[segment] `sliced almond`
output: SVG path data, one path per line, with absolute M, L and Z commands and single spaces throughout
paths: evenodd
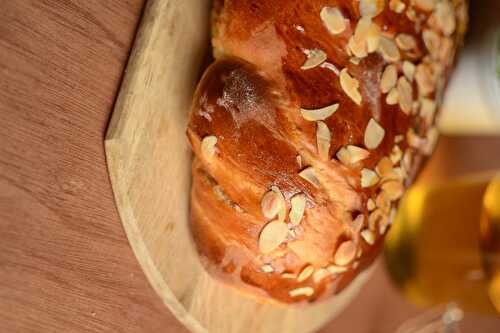
M 400 77 L 397 84 L 397 87 L 399 99 L 399 105 L 402 111 L 407 114 L 411 114 L 410 113 L 412 109 L 413 97 L 413 89 L 411 85 L 407 80 L 406 78 L 402 77 Z
M 408 149 L 404 152 L 403 157 L 401 164 L 401 165 L 407 174 L 408 173 L 411 171 L 412 167 L 413 154 L 411 150 L 409 149 Z
M 345 68 L 341 71 L 340 76 L 340 84 L 343 90 L 357 105 L 361 105 L 362 97 L 359 91 L 359 81 L 351 77 L 348 72 L 346 68 Z
M 316 121 L 317 125 L 316 136 L 318 153 L 321 159 L 326 160 L 330 159 L 329 158 L 329 153 L 331 142 L 331 134 L 329 129 L 327 125 L 322 121 Z
M 275 220 L 265 225 L 260 234 L 259 239 L 259 250 L 263 253 L 269 253 L 277 248 L 286 240 L 288 233 L 288 227 L 285 223 Z
M 393 169 L 393 164 L 392 160 L 388 157 L 383 157 L 378 163 L 375 169 L 378 174 L 382 178 L 388 177 L 391 173 Z
M 375 233 L 372 231 L 368 229 L 366 229 L 361 232 L 361 236 L 365 241 L 367 244 L 372 245 L 375 243 Z
M 390 158 L 393 163 L 394 164 L 398 164 L 401 159 L 403 154 L 399 146 L 397 145 L 395 145 L 390 155 Z
M 300 272 L 297 278 L 297 282 L 302 282 L 308 279 L 314 272 L 314 268 L 312 265 L 308 265 Z
M 353 37 L 356 42 L 366 42 L 366 39 L 369 33 L 370 28 L 372 24 L 372 19 L 369 17 L 361 17 L 358 22 L 355 29 Z
M 290 298 L 291 297 L 295 297 L 304 296 L 309 297 L 313 295 L 314 293 L 314 289 L 311 287 L 300 287 L 302 288 L 297 288 L 289 291 Z
M 271 219 L 278 215 L 280 221 L 284 221 L 286 213 L 286 205 L 285 200 L 281 192 L 277 186 L 273 186 L 271 190 L 264 195 L 261 201 L 261 209 L 262 213 L 267 219 Z
M 415 79 L 417 83 L 420 96 L 427 96 L 435 90 L 435 82 L 433 76 L 432 70 L 430 66 L 422 63 L 416 67 L 415 75 Z
M 320 65 L 325 61 L 326 61 L 327 57 L 326 53 L 324 51 L 317 49 L 313 49 L 311 50 L 305 50 L 304 53 L 306 54 L 307 58 L 303 65 L 301 67 L 302 70 L 308 70 L 316 67 Z
M 445 78 L 441 75 L 444 75 L 445 73 L 445 66 L 438 61 L 428 60 L 427 60 L 431 69 L 431 73 L 435 82 L 437 82 L 439 78 L 440 80 L 441 81 L 446 82 Z
M 345 266 L 352 262 L 352 260 L 354 260 L 356 253 L 356 246 L 354 242 L 352 241 L 345 241 L 338 247 L 336 252 L 334 256 L 334 260 L 335 264 L 341 266 Z
M 395 87 L 391 89 L 386 97 L 386 103 L 389 105 L 394 105 L 398 104 L 399 100 L 399 96 L 398 91 L 396 87 Z
M 430 155 L 434 150 L 437 143 L 439 137 L 439 133 L 436 127 L 433 127 L 428 130 L 426 138 L 426 141 L 422 148 L 423 153 L 427 155 Z
M 412 82 L 414 78 L 414 75 L 416 67 L 413 63 L 408 61 L 404 61 L 403 64 L 402 69 L 403 67 L 403 72 L 408 81 Z
M 453 40 L 449 37 L 446 37 L 441 39 L 441 45 L 439 54 L 439 58 L 442 63 L 447 66 L 451 65 L 452 62 L 454 57 L 454 53 L 455 53 Z
M 369 216 L 369 226 L 370 230 L 375 231 L 379 226 L 387 223 L 387 215 L 384 214 L 381 209 L 376 209 L 376 210 L 372 212 Z
M 397 35 L 395 40 L 397 45 L 400 49 L 404 51 L 408 51 L 416 48 L 417 45 L 415 37 L 409 34 L 401 33 Z
M 384 178 L 384 181 L 393 180 L 404 180 L 404 176 L 403 178 L 401 174 L 401 168 L 399 167 L 395 167 L 397 168 L 393 168 Z
M 214 156 L 216 151 L 216 147 L 215 147 L 218 140 L 216 136 L 207 136 L 202 139 L 201 146 L 201 151 L 202 155 L 205 159 L 209 160 Z
M 391 64 L 391 65 L 386 66 L 383 73 L 382 74 L 380 82 L 380 88 L 382 93 L 387 93 L 393 88 L 396 86 L 398 76 L 397 75 L 397 70 L 396 66 Z
M 433 121 L 436 109 L 436 104 L 432 99 L 424 98 L 421 100 L 420 109 L 420 116 L 424 119 L 425 123 L 429 126 Z
M 420 9 L 426 11 L 430 11 L 434 9 L 436 2 L 436 0 L 412 0 L 415 6 L 416 6 Z
M 390 0 L 389 5 L 390 9 L 395 12 L 399 14 L 403 12 L 406 8 L 406 4 L 401 0 Z
M 376 185 L 379 181 L 380 179 L 375 171 L 365 168 L 361 170 L 361 187 L 363 188 L 367 188 Z
M 363 214 L 359 214 L 352 222 L 351 227 L 354 233 L 358 233 L 361 229 L 363 226 L 365 218 Z
M 339 9 L 332 7 L 323 7 L 320 13 L 321 20 L 330 33 L 336 35 L 342 33 L 346 28 L 346 21 L 342 13 Z
M 381 219 L 382 217 L 382 213 L 380 209 L 378 208 L 371 212 L 368 219 L 368 223 L 369 229 L 373 231 L 376 230 L 378 223 Z
M 358 58 L 365 58 L 368 54 L 376 51 L 378 47 L 381 33 L 380 28 L 374 23 L 372 21 L 370 17 L 362 17 L 358 22 L 355 30 L 353 35 L 350 39 L 348 43 L 348 49 Z
M 349 268 L 335 265 L 331 265 L 326 268 L 331 274 L 339 274 L 347 271 L 348 269 Z
M 353 35 L 349 40 L 347 46 L 350 53 L 354 55 L 356 58 L 360 59 L 366 57 L 368 54 L 365 40 L 360 41 L 356 41 Z
M 317 109 L 300 109 L 301 114 L 304 119 L 310 121 L 317 121 L 324 120 L 331 116 L 332 115 L 338 110 L 339 104 L 337 103 L 338 104 L 333 104 L 323 108 Z
M 339 160 L 339 161 L 345 165 L 350 165 L 355 164 L 369 157 L 369 153 L 370 152 L 365 149 L 352 145 L 348 145 L 343 147 L 337 152 L 336 156 Z
M 379 227 L 380 236 L 381 235 L 383 235 L 386 231 L 388 227 L 392 224 L 396 216 L 397 211 L 396 210 L 394 207 L 392 207 L 386 218 L 383 220 Z
M 377 208 L 383 213 L 388 212 L 391 206 L 391 201 L 388 195 L 383 191 L 380 191 L 375 200 Z
M 261 271 L 265 273 L 270 273 L 274 272 L 274 268 L 269 264 L 264 264 L 266 265 L 261 266 Z
M 408 175 L 405 170 L 401 167 L 398 167 L 393 169 L 393 179 L 399 179 L 403 181 L 408 177 Z
M 306 196 L 302 193 L 298 193 L 300 194 L 297 194 L 291 198 L 291 208 L 289 216 L 290 222 L 295 226 L 300 224 L 304 215 L 306 203 Z
M 434 15 L 435 15 L 437 24 L 443 33 L 447 36 L 449 36 L 455 32 L 456 28 L 456 23 L 455 10 L 452 4 L 448 1 L 442 1 L 437 3 Z
M 374 17 L 378 15 L 384 10 L 385 4 L 385 0 L 360 0 L 359 4 L 359 8 L 360 12 L 363 17 Z
M 278 213 L 278 219 L 280 222 L 284 222 L 286 218 L 287 209 L 286 202 L 284 196 L 280 190 L 277 186 L 273 186 L 272 185 L 271 190 L 277 194 L 280 199 L 281 203 L 281 205 L 280 203 L 281 208 Z
M 270 219 L 276 216 L 280 210 L 281 208 L 281 200 L 277 194 L 273 191 L 270 191 L 265 194 L 264 195 L 261 201 L 261 209 L 262 213 L 266 218 Z
M 422 35 L 424 43 L 426 47 L 429 51 L 433 59 L 439 59 L 440 54 L 441 38 L 437 33 L 432 30 L 428 29 L 427 29 L 423 31 Z
M 381 143 L 383 140 L 385 135 L 385 131 L 384 129 L 375 119 L 371 118 L 369 121 L 364 134 L 364 143 L 367 148 L 372 150 L 377 148 Z
M 384 59 L 389 62 L 395 62 L 400 60 L 401 59 L 401 55 L 397 46 L 394 42 L 394 41 L 386 37 L 381 37 L 379 43 L 379 45 L 378 50 Z
M 393 222 L 394 222 L 397 215 L 397 211 L 396 208 L 392 208 L 390 212 L 388 222 L 389 224 L 393 224 Z
M 380 235 L 384 235 L 387 230 L 387 229 L 389 225 L 389 220 L 388 218 L 386 219 L 381 220 L 381 222 L 379 226 L 379 233 Z
M 444 96 L 444 89 L 446 85 L 446 78 L 444 72 L 444 67 L 442 66 L 437 62 L 433 63 L 433 69 L 434 79 L 436 83 L 436 91 L 435 98 L 438 104 L 442 104 L 442 103 Z
M 313 168 L 314 167 L 308 167 L 300 172 L 299 175 L 300 177 L 304 179 L 310 183 L 315 187 L 318 188 L 320 187 L 320 183 L 316 176 L 316 174 Z
M 326 61 L 320 65 L 321 68 L 325 68 L 331 71 L 337 75 L 337 77 L 340 73 L 340 70 L 334 65 L 333 64 Z
M 392 202 L 400 199 L 402 196 L 404 192 L 404 187 L 402 181 L 395 180 L 391 180 L 382 184 L 382 190 Z
M 417 135 L 412 127 L 407 132 L 406 138 L 409 146 L 414 148 L 418 149 L 423 145 L 424 141 L 424 139 Z
M 367 202 L 367 208 L 369 212 L 370 210 L 370 212 L 376 209 L 375 201 L 371 198 L 369 198 Z
M 313 279 L 314 283 L 318 283 L 322 281 L 325 278 L 331 275 L 332 273 L 328 271 L 328 270 L 324 268 L 319 268 L 321 269 L 316 270 L 313 275 Z
M 381 30 L 377 24 L 373 23 L 369 27 L 366 38 L 366 42 L 367 52 L 370 53 L 377 51 L 380 41 L 381 34 Z

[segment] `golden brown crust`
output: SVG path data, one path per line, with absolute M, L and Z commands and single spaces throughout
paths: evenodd
M 344 0 L 272 1 L 225 0 L 215 21 L 214 52 L 217 59 L 206 71 L 197 89 L 189 121 L 188 135 L 196 157 L 193 164 L 192 219 L 193 234 L 206 267 L 228 283 L 282 302 L 312 301 L 341 291 L 354 277 L 374 260 L 405 187 L 411 183 L 425 156 L 431 152 L 436 138 L 434 126 L 435 105 L 440 103 L 457 47 L 463 36 L 466 15 L 463 1 L 433 0 L 399 1 Z

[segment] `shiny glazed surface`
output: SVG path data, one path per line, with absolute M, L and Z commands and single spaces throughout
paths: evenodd
M 341 291 L 356 275 L 374 260 L 393 215 L 400 195 L 390 196 L 384 186 L 394 178 L 383 176 L 377 167 L 383 158 L 388 159 L 397 148 L 403 155 L 393 160 L 391 170 L 398 169 L 396 186 L 407 187 L 413 180 L 427 154 L 431 152 L 436 138 L 432 138 L 434 115 L 423 114 L 421 101 L 426 98 L 439 106 L 458 45 L 465 29 L 466 15 L 462 2 L 456 1 L 453 13 L 456 26 L 452 34 L 441 33 L 439 42 L 450 46 L 445 52 L 431 51 L 423 38 L 426 30 L 438 30 L 431 18 L 435 12 L 411 7 L 419 23 L 411 21 L 408 14 L 394 12 L 387 4 L 379 14 L 371 18 L 383 37 L 394 41 L 400 33 L 412 35 L 416 42 L 412 50 L 400 50 L 400 60 L 389 61 L 379 49 L 361 58 L 353 57 L 347 46 L 361 18 L 358 1 L 308 1 L 302 2 L 233 0 L 215 4 L 213 42 L 216 61 L 205 73 L 195 95 L 187 132 L 197 159 L 193 162 L 192 219 L 193 234 L 207 269 L 229 283 L 266 297 L 285 302 L 312 301 Z M 277 247 L 268 253 L 259 250 L 260 238 L 270 220 L 262 211 L 262 199 L 273 187 L 278 189 L 284 198 L 287 214 L 291 209 L 291 198 L 298 194 L 306 195 L 306 212 L 299 226 L 288 224 L 290 232 Z M 399 79 L 403 77 L 403 60 L 432 73 L 431 92 L 422 90 L 420 77 L 408 77 L 411 87 L 412 111 L 403 111 L 401 104 L 389 105 L 380 88 L 382 74 L 389 64 L 396 66 Z M 340 105 L 334 114 L 322 120 L 329 130 L 328 159 L 322 158 L 318 149 L 318 122 L 306 120 L 301 114 L 301 109 L 319 109 L 336 103 Z M 335 8 L 341 12 L 346 22 L 345 30 L 339 34 L 330 33 L 321 17 L 323 7 Z M 338 158 L 338 152 L 350 144 L 368 151 L 368 156 L 359 162 L 347 165 Z M 339 78 L 344 69 L 359 83 L 360 103 L 351 98 Z M 366 147 L 367 129 L 373 120 L 384 130 L 383 140 L 375 147 Z M 312 50 L 321 50 L 326 56 L 325 61 L 310 69 L 303 68 Z M 379 181 L 369 186 L 362 185 L 365 170 L 378 173 Z M 203 140 L 209 137 L 216 140 L 213 155 L 207 156 L 203 150 Z M 298 174 L 310 166 L 320 185 L 316 186 Z M 373 234 L 373 239 L 366 240 L 365 233 Z M 369 199 L 377 206 L 370 207 Z

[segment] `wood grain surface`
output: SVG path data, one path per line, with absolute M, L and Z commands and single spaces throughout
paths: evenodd
M 134 256 L 123 231 L 114 203 L 105 163 L 103 142 L 105 131 L 143 6 L 142 1 L 122 0 L 0 0 L 0 332 L 187 332 L 173 317 L 149 285 Z M 379 265 L 371 283 L 340 317 L 323 329 L 321 333 L 391 333 L 400 321 L 420 311 L 399 297 Z M 443 138 L 430 168 L 442 175 L 500 167 L 500 138 Z M 465 332 L 498 332 L 499 320 L 467 315 Z
M 103 144 L 104 133 L 143 6 L 142 1 L 105 0 L 79 1 L 1 0 L 0 5 L 0 332 L 170 332 L 183 330 L 152 290 L 138 265 L 125 236 L 115 208 L 106 168 Z

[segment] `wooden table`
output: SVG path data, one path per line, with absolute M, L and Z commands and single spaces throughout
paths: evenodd
M 181 327 L 161 302 L 147 282 L 129 246 L 115 208 L 104 157 L 103 138 L 143 6 L 142 0 L 96 0 L 74 1 L 4 0 L 0 5 L 0 332 L 104 332 L 160 332 L 182 331 Z
M 84 1 L 42 0 L 0 0 L 0 332 L 186 332 L 161 302 L 148 283 L 129 246 L 115 208 L 104 157 L 103 138 L 143 6 L 143 0 L 88 0 Z M 325 328 L 322 332 L 390 332 L 403 319 L 418 312 L 394 292 L 380 265 L 372 281 L 365 288 L 362 296 L 353 303 L 340 318 Z M 500 139 L 476 139 L 472 140 L 444 139 L 440 147 L 439 157 L 468 151 L 472 156 L 463 168 L 475 168 L 481 156 L 480 147 L 500 147 Z M 499 322 L 492 319 L 481 319 L 482 327 L 494 329 Z M 500 157 L 497 153 L 485 163 L 500 168 Z

